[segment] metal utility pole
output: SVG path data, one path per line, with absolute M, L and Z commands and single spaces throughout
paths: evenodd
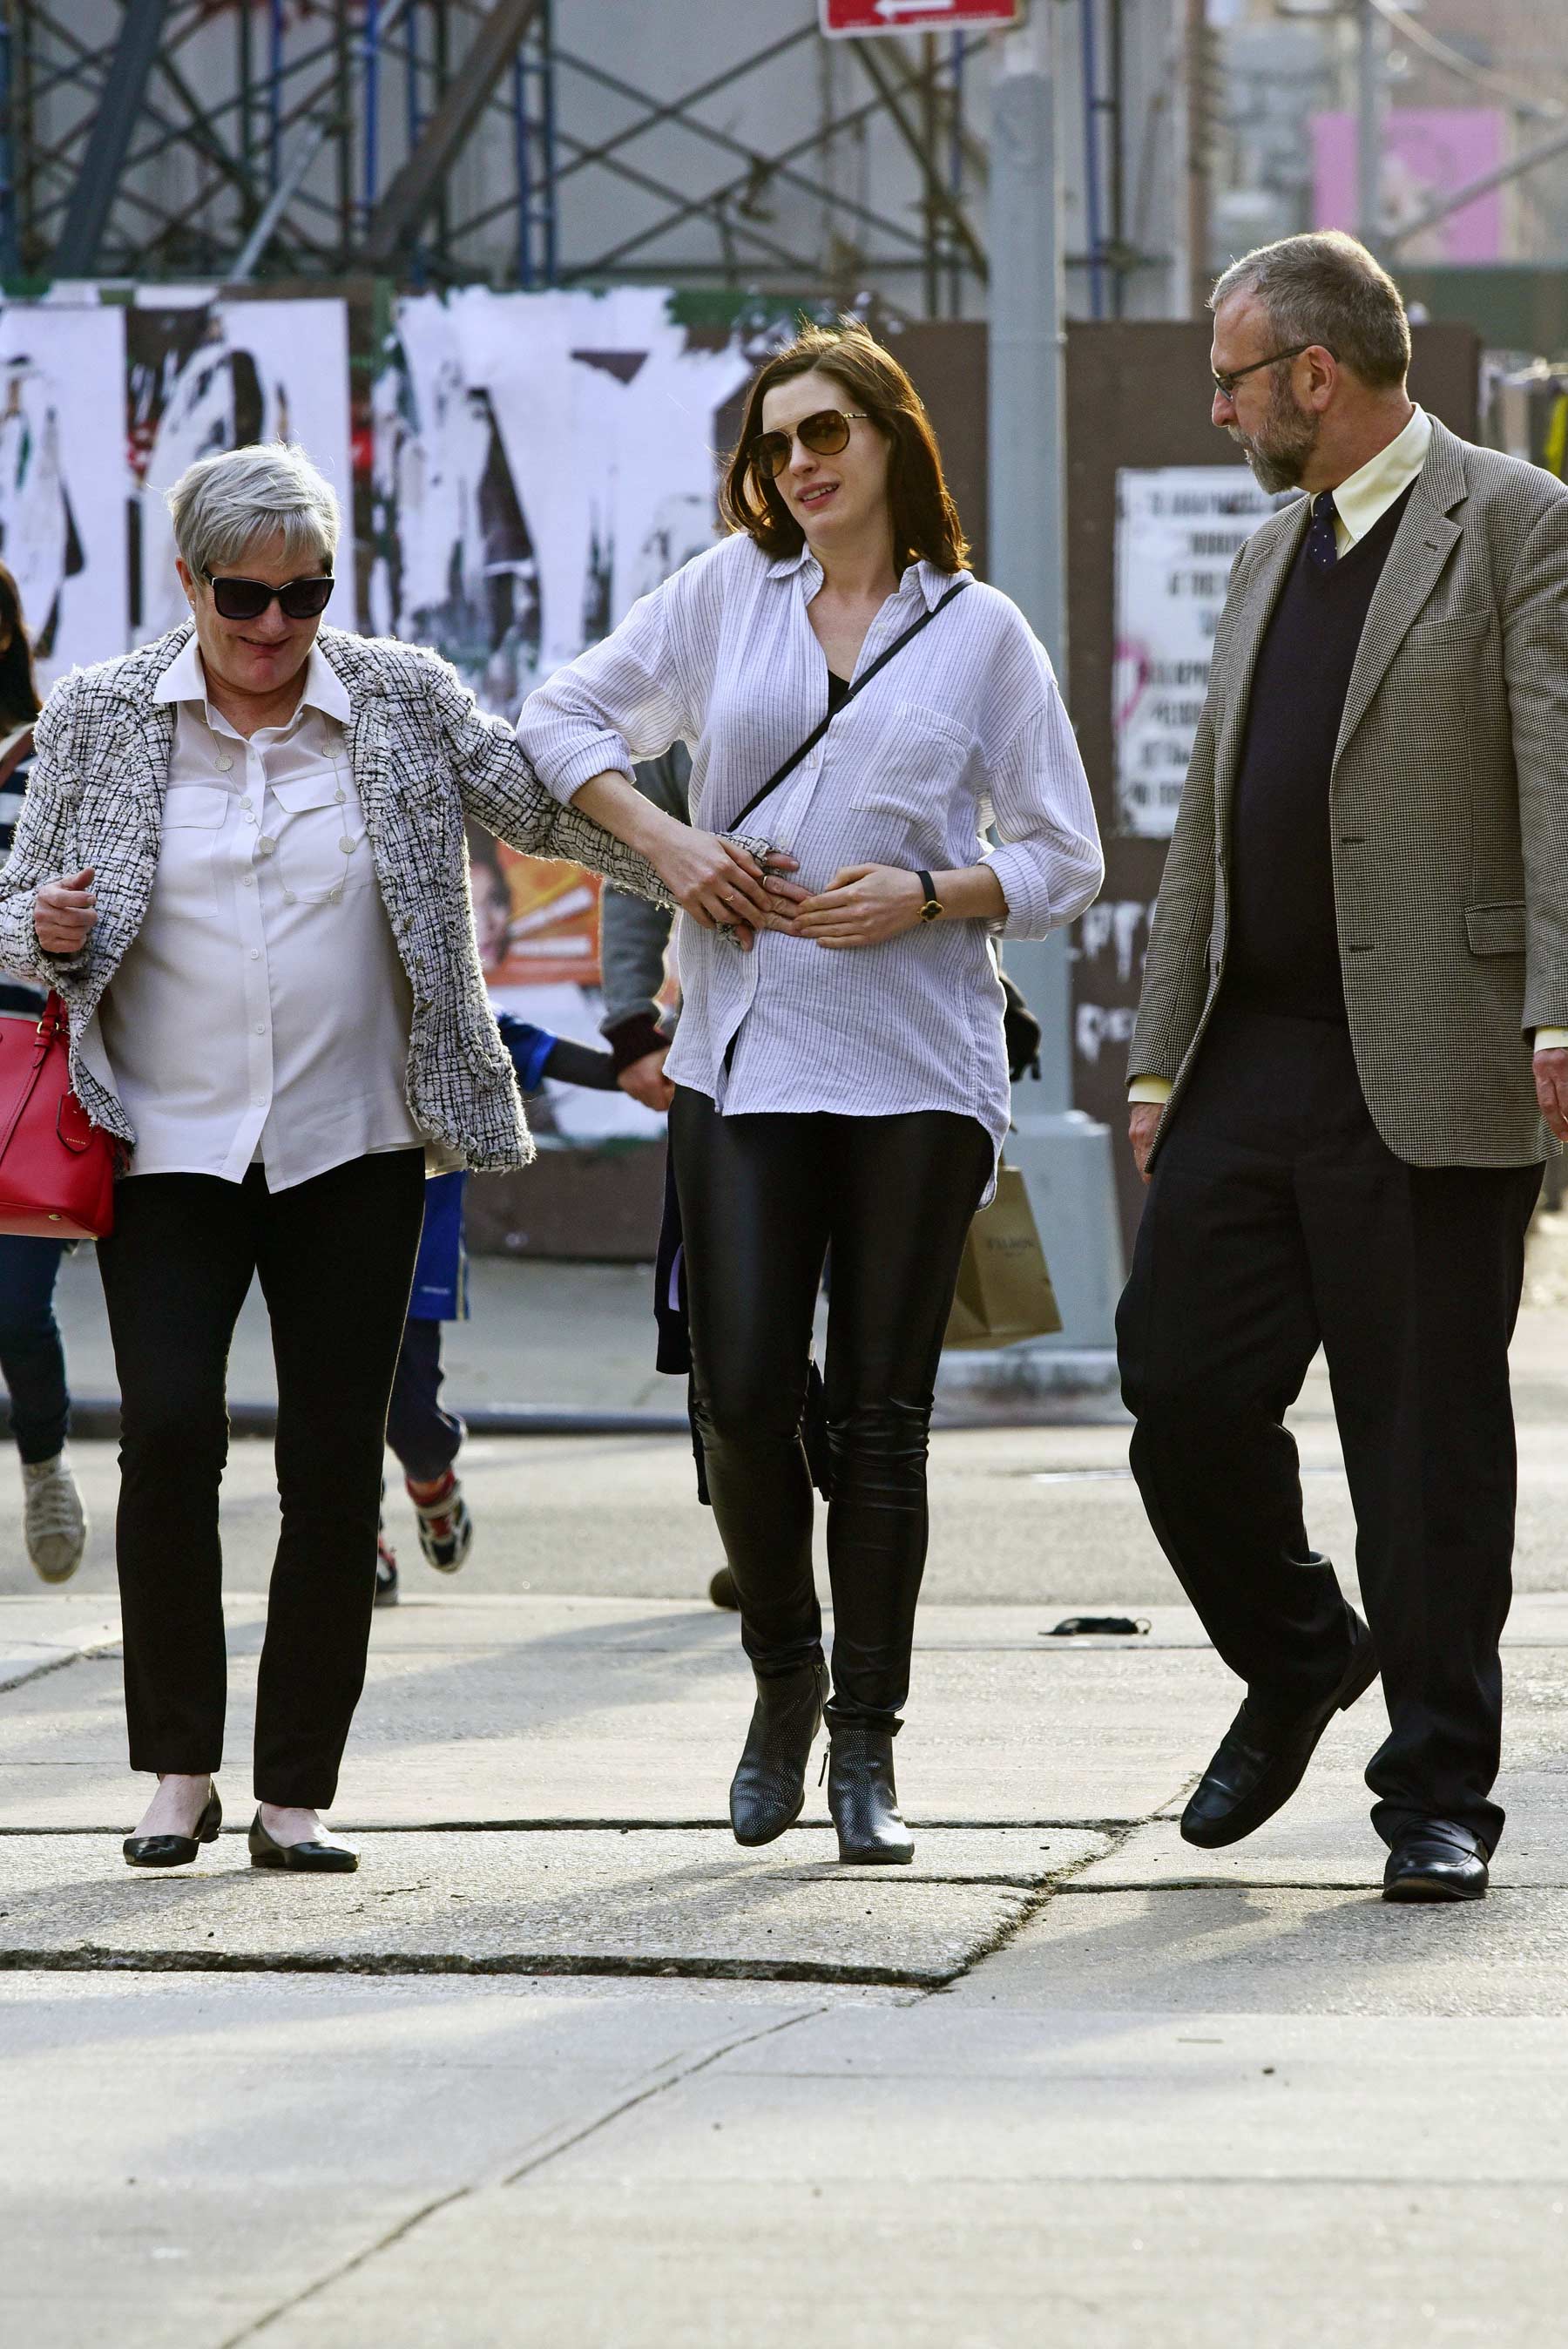
M 1204 316 L 1212 280 L 1210 265 L 1210 139 L 1212 107 L 1212 56 L 1205 0 L 1184 0 L 1183 34 L 1183 74 L 1185 125 L 1186 252 L 1191 316 L 1201 320 Z
M 1044 0 L 1024 30 L 997 36 L 992 99 L 989 332 L 989 526 L 991 578 L 1023 608 L 1061 677 L 1066 675 L 1066 614 L 1064 586 L 1064 298 L 1053 66 L 1055 5 Z M 1067 935 L 1059 931 L 1045 943 L 1007 946 L 1006 962 L 1042 1023 L 1041 1082 L 1024 1080 L 1015 1095 L 1016 1134 L 1008 1150 L 1026 1174 L 1064 1318 L 1062 1335 L 1029 1350 L 1034 1356 L 1094 1353 L 1090 1374 L 1104 1378 L 1122 1268 L 1109 1129 L 1072 1108 L 1070 972 Z
M 1380 178 L 1383 132 L 1383 103 L 1382 18 L 1373 0 L 1360 0 L 1357 63 L 1357 235 L 1373 253 L 1378 251 L 1382 221 Z

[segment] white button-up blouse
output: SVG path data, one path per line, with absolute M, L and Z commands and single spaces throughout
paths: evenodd
M 242 738 L 208 701 L 200 654 L 193 637 L 158 680 L 157 699 L 178 705 L 156 874 L 147 913 L 81 1044 L 89 1068 L 119 1095 L 139 1136 L 129 1174 L 197 1172 L 236 1182 L 259 1160 L 270 1191 L 284 1190 L 359 1155 L 422 1144 L 405 1097 L 412 1000 L 380 895 L 344 735 L 352 711 L 344 684 L 313 647 L 298 708 L 289 723 Z
M 874 947 L 834 951 L 779 932 L 762 934 L 751 954 L 682 916 L 676 933 L 684 1008 L 666 1074 L 710 1096 L 723 1113 L 826 1111 L 864 1116 L 938 1108 L 977 1118 L 1000 1147 L 1011 1110 L 999 988 L 989 933 L 1039 939 L 1092 903 L 1104 872 L 1088 781 L 1047 655 L 1016 606 L 994 587 L 972 584 L 835 717 L 821 744 L 741 828 L 792 853 L 803 885 L 820 891 L 845 866 L 875 863 L 934 872 L 988 862 L 1006 899 L 1005 918 L 923 923 Z M 663 753 L 677 737 L 692 749 L 692 821 L 720 832 L 825 714 L 829 671 L 806 611 L 823 577 L 810 553 L 774 561 L 740 534 L 697 556 L 633 608 L 618 629 L 531 694 L 518 720 L 522 748 L 547 789 L 564 804 L 594 775 Z M 865 636 L 856 676 L 954 584 L 923 562 L 910 567 Z

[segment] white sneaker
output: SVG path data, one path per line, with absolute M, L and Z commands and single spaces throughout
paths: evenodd
M 22 1464 L 25 1504 L 24 1528 L 27 1554 L 40 1579 L 57 1585 L 69 1579 L 78 1568 L 85 1548 L 89 1523 L 64 1450 L 52 1460 L 38 1464 Z

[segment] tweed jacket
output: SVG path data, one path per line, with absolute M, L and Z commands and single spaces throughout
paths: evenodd
M 377 884 L 413 998 L 406 1096 L 436 1163 L 492 1171 L 523 1164 L 534 1154 L 516 1083 L 486 993 L 471 916 L 463 819 L 467 813 L 519 850 L 593 866 L 620 887 L 670 903 L 645 861 L 542 789 L 509 724 L 482 714 L 450 667 L 427 650 L 324 627 L 317 641 L 350 698 L 346 750 L 363 807 Z M 147 911 L 160 854 L 162 803 L 177 719 L 173 705 L 154 702 L 153 687 L 192 633 L 189 623 L 131 654 L 68 675 L 52 692 L 36 729 L 36 754 L 10 859 L 0 876 L 0 968 L 31 970 L 59 990 L 70 1012 L 72 1083 L 93 1122 L 131 1145 L 136 1140 L 122 1104 L 83 1061 L 79 1043 Z M 69 959 L 46 955 L 32 927 L 38 885 L 89 866 L 95 870 L 98 920 L 82 951 Z
M 1431 443 L 1371 601 L 1350 680 L 1332 769 L 1329 807 L 1337 932 L 1350 1034 L 1364 1095 L 1379 1133 L 1398 1157 L 1418 1166 L 1533 1164 L 1557 1149 L 1538 1114 L 1532 1076 L 1532 1033 L 1537 1026 L 1568 1026 L 1568 488 L 1535 466 L 1466 443 L 1434 421 Z M 1168 1132 L 1224 978 L 1229 926 L 1230 822 L 1253 668 L 1274 606 L 1307 527 L 1309 500 L 1265 522 L 1237 555 L 1214 645 L 1211 678 L 1158 902 L 1129 1069 L 1173 1081 L 1161 1138 Z

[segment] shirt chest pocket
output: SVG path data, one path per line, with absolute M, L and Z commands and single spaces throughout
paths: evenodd
M 232 802 L 224 789 L 209 786 L 171 784 L 165 792 L 155 891 L 161 908 L 191 918 L 215 919 L 218 911 L 215 864 L 216 838 Z
M 925 705 L 903 699 L 893 706 L 858 757 L 850 803 L 858 812 L 891 821 L 928 838 L 933 849 L 946 835 L 953 800 L 962 781 L 973 747 L 973 735 L 961 721 Z
M 285 903 L 333 904 L 370 885 L 374 874 L 363 813 L 349 780 L 341 769 L 331 765 L 316 774 L 273 783 L 269 788 L 278 873 Z

